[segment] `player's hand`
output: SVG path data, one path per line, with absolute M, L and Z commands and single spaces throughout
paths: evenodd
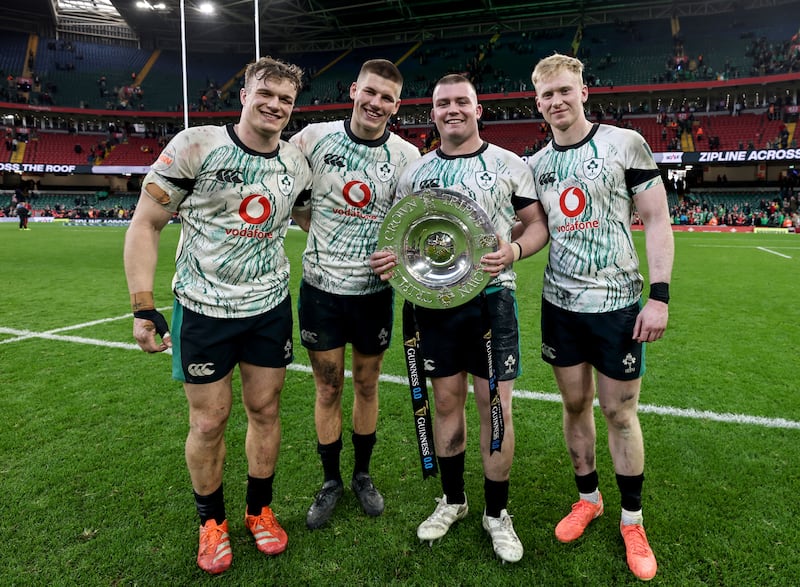
M 503 240 L 498 234 L 498 246 L 497 250 L 482 256 L 480 260 L 482 269 L 487 272 L 493 277 L 497 277 L 504 269 L 511 266 L 515 259 L 514 248 L 510 243 Z
M 393 269 L 397 264 L 397 257 L 393 252 L 386 250 L 377 250 L 369 257 L 369 264 L 375 274 L 379 275 L 382 281 L 388 281 L 394 274 Z
M 668 321 L 668 304 L 652 299 L 648 299 L 645 305 L 637 316 L 633 332 L 633 338 L 638 342 L 652 342 L 662 338 L 666 329 Z
M 142 350 L 149 353 L 163 352 L 168 348 L 172 348 L 172 343 L 167 322 L 163 315 L 153 308 L 146 310 L 139 310 L 134 313 L 133 335 Z M 156 333 L 162 338 L 160 344 L 156 339 Z

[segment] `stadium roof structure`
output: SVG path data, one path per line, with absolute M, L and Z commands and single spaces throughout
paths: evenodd
M 798 3 L 794 0 L 543 0 L 528 2 L 520 0 L 336 0 L 259 0 L 260 46 L 280 54 L 336 50 L 440 39 L 478 36 L 495 33 L 529 31 L 560 27 L 688 16 L 710 15 L 738 10 L 773 8 Z M 12 22 L 37 22 L 47 24 L 58 34 L 77 33 L 93 24 L 121 39 L 134 40 L 145 48 L 173 49 L 180 46 L 181 30 L 180 0 L 27 0 L 23 3 L 14 0 L 3 16 Z M 189 50 L 246 52 L 255 45 L 255 0 L 184 0 L 184 20 Z M 217 8 L 212 15 L 199 10 L 206 2 Z

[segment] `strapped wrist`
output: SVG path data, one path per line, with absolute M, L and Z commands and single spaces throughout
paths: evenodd
M 133 312 L 144 310 L 150 310 L 155 309 L 153 291 L 145 291 L 143 292 L 138 292 L 130 294 L 131 307 Z
M 649 298 L 658 301 L 668 304 L 670 299 L 669 288 L 669 283 L 663 282 L 650 283 L 650 289 Z

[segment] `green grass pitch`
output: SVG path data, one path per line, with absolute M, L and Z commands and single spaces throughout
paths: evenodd
M 417 542 L 415 528 L 432 510 L 441 491 L 438 479 L 422 482 L 400 342 L 399 315 L 381 386 L 381 408 L 372 475 L 386 498 L 386 514 L 372 520 L 361 513 L 354 495 L 347 490 L 328 527 L 310 533 L 304 526 L 305 513 L 322 478 L 313 423 L 314 390 L 306 355 L 298 341 L 282 398 L 282 444 L 275 485 L 274 510 L 289 535 L 288 551 L 271 560 L 258 553 L 243 525 L 246 466 L 243 447 L 245 423 L 240 401 L 235 401 L 228 429 L 225 486 L 234 555 L 233 567 L 220 578 L 208 577 L 196 567 L 197 521 L 182 449 L 188 424 L 182 387 L 170 378 L 170 356 L 142 354 L 133 342 L 122 260 L 123 227 L 70 227 L 32 223 L 30 232 L 0 223 L 0 364 L 3 425 L 0 429 L 0 533 L 0 584 L 27 586 L 74 585 L 483 585 L 621 585 L 638 583 L 628 570 L 618 529 L 619 505 L 602 417 L 598 415 L 598 468 L 607 510 L 575 544 L 561 545 L 552 530 L 577 496 L 561 432 L 561 413 L 552 373 L 539 357 L 539 309 L 544 253 L 517 264 L 524 372 L 515 385 L 516 458 L 512 472 L 509 509 L 526 551 L 520 564 L 500 565 L 480 524 L 482 485 L 474 402 L 468 402 L 469 437 L 466 488 L 473 510 L 434 547 Z M 670 323 L 665 339 L 649 346 L 640 410 L 646 445 L 645 524 L 660 567 L 652 585 L 796 585 L 800 574 L 800 479 L 797 456 L 800 443 L 800 400 L 798 358 L 800 347 L 800 235 L 675 233 L 676 257 L 671 290 Z M 156 283 L 156 304 L 171 308 L 170 282 L 179 227 L 170 225 L 164 232 Z M 291 229 L 287 238 L 295 301 L 305 234 Z M 352 459 L 349 422 L 352 391 L 345 387 L 343 475 L 349 475 Z M 643 232 L 634 235 L 644 260 Z

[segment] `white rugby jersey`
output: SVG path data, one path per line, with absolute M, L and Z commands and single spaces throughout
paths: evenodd
M 303 258 L 303 278 L 305 282 L 326 292 L 344 295 L 370 294 L 389 287 L 388 283 L 382 282 L 369 265 L 369 257 L 376 250 L 380 226 L 392 204 L 399 177 L 408 164 L 420 158 L 418 148 L 388 130 L 379 140 L 366 141 L 358 138 L 350 131 L 349 120 L 310 124 L 290 139 L 307 157 L 313 171 L 311 207 L 311 221 L 307 243 Z
M 586 138 L 578 144 L 564 147 L 557 145 L 552 141 L 528 160 L 533 172 L 536 192 L 547 216 L 551 241 L 549 259 L 544 275 L 543 296 L 549 302 L 566 310 L 585 313 L 598 313 L 618 310 L 637 302 L 641 296 L 643 280 L 630 229 L 633 211 L 633 196 L 661 183 L 662 179 L 650 149 L 643 137 L 635 131 L 596 123 Z
M 485 142 L 477 152 L 466 155 L 448 156 L 439 149 L 428 153 L 409 167 L 403 175 L 397 190 L 397 199 L 428 188 L 452 189 L 474 200 L 487 212 L 495 231 L 506 241 L 511 241 L 511 231 L 514 224 L 516 211 L 535 202 L 535 192 L 530 171 L 521 158 L 510 151 Z M 510 268 L 506 268 L 488 284 L 515 289 L 515 272 Z
M 276 307 L 289 294 L 289 264 L 283 244 L 292 208 L 300 192 L 309 188 L 310 170 L 303 153 L 283 140 L 274 153 L 259 153 L 247 148 L 236 136 L 231 123 L 225 126 L 197 126 L 181 131 L 167 145 L 145 178 L 143 184 L 155 183 L 169 194 L 169 201 L 157 201 L 168 211 L 178 213 L 182 223 L 181 236 L 176 255 L 176 272 L 173 279 L 173 289 L 178 302 L 193 311 L 215 318 L 238 318 L 256 315 Z

